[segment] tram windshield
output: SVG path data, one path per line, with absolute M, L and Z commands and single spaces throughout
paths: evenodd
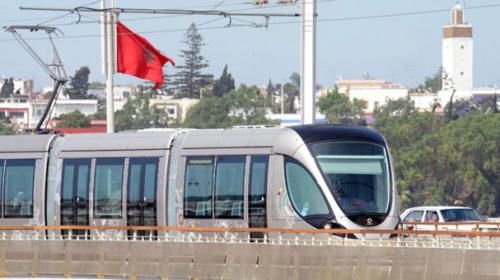
M 389 166 L 386 149 L 380 145 L 363 142 L 323 142 L 310 145 L 310 149 L 318 162 L 331 191 L 337 202 L 344 212 L 348 215 L 379 214 L 384 214 L 388 211 L 390 199 L 391 185 Z

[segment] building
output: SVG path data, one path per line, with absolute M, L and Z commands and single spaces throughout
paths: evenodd
M 36 126 L 44 111 L 47 105 L 48 99 L 42 99 L 30 98 L 26 96 L 13 96 L 9 98 L 0 98 L 0 113 L 9 118 L 10 120 L 19 131 L 26 129 L 32 129 Z M 58 99 L 56 103 L 51 115 L 52 118 L 56 118 L 63 114 L 70 113 L 77 110 L 86 115 L 91 115 L 97 112 L 97 108 L 98 100 L 94 99 Z
M 384 105 L 387 100 L 394 100 L 408 97 L 408 89 L 404 86 L 383 80 L 337 80 L 336 85 L 340 94 L 344 94 L 349 97 L 350 100 L 359 99 L 366 101 L 366 106 L 365 113 L 370 113 L 374 111 L 375 107 Z
M 118 85 L 113 87 L 113 93 L 115 102 L 116 101 L 125 101 L 130 97 L 137 95 L 139 91 L 137 87 L 136 86 L 122 85 Z M 104 88 L 89 88 L 87 93 L 95 96 L 100 99 L 106 99 L 106 89 Z
M 188 110 L 195 104 L 199 103 L 200 99 L 196 99 L 184 98 L 177 99 L 172 96 L 159 96 L 150 100 L 150 106 L 165 110 L 169 119 L 175 120 L 180 122 L 184 121 L 187 115 Z
M 454 91 L 453 99 L 468 98 L 472 97 L 473 83 L 473 30 L 471 25 L 465 22 L 464 10 L 458 3 L 451 11 L 450 20 L 449 24 L 443 27 L 442 56 L 442 64 L 443 68 L 442 79 L 442 89 L 438 94 L 438 101 L 443 106 L 448 103 Z
M 421 112 L 430 111 L 436 106 L 439 104 L 438 99 L 438 95 L 437 93 L 429 92 L 413 92 L 408 94 L 411 100 L 414 104 L 416 109 Z
M 15 95 L 8 98 L 0 98 L 0 114 L 10 119 L 10 120 L 14 127 L 20 131 L 29 127 L 29 98 L 16 96 Z
M 33 80 L 29 79 L 13 79 L 14 87 L 14 94 L 21 95 L 31 95 L 33 92 Z M 4 77 L 0 79 L 0 88 L 2 87 L 5 81 L 6 77 Z

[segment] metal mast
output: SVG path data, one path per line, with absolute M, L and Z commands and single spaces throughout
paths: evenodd
M 106 21 L 102 23 L 106 25 L 105 30 L 106 28 L 106 60 L 107 64 L 106 71 L 106 113 L 107 133 L 114 133 L 115 129 L 114 122 L 114 92 L 113 94 L 114 82 L 113 75 L 115 71 L 115 64 L 116 50 L 115 46 L 116 40 L 116 30 L 115 26 L 117 13 L 114 12 L 115 0 L 111 0 L 111 9 L 106 12 Z
M 302 12 L 301 35 L 301 81 L 300 85 L 301 107 L 301 118 L 302 124 L 314 124 L 316 116 L 316 98 L 315 94 L 316 74 L 316 47 L 315 49 L 316 41 L 316 0 L 302 0 Z

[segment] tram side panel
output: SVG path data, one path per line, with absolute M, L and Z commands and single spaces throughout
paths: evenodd
M 251 160 L 251 156 L 245 151 L 227 153 L 222 150 L 208 150 L 183 151 L 178 166 L 176 197 L 176 217 L 178 226 L 217 227 L 236 227 L 245 228 L 249 226 L 248 205 L 248 198 Z M 234 236 L 243 237 L 241 233 Z M 213 234 L 203 234 L 207 236 L 213 236 Z
M 72 139 L 70 143 L 63 146 L 58 158 L 57 179 L 53 195 L 51 216 L 48 220 L 50 225 L 137 226 L 164 226 L 166 219 L 166 181 L 169 150 L 164 146 L 151 146 L 151 150 L 137 149 L 131 144 L 127 142 L 127 135 L 120 136 L 117 141 L 114 151 L 107 147 L 99 149 L 99 145 L 87 145 L 89 149 L 81 148 L 81 139 Z M 112 233 L 115 237 L 125 238 L 126 235 L 138 238 L 149 238 L 155 236 L 157 232 L 145 231 L 117 231 L 113 232 L 96 230 L 89 232 L 82 230 L 69 231 L 63 230 L 54 234 L 86 236 Z
M 54 136 L 48 135 L 42 136 L 4 136 L 0 138 L 0 225 L 19 226 L 29 226 L 44 225 L 45 221 L 45 190 L 48 155 L 49 149 Z M 6 232 L 6 234 L 17 233 L 16 232 Z

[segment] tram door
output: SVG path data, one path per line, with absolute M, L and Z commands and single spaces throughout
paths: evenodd
M 129 164 L 127 202 L 127 226 L 157 226 L 156 203 L 156 191 L 158 167 L 159 158 L 130 158 Z M 128 236 L 146 237 L 158 235 L 155 230 L 155 232 L 140 230 L 142 231 L 129 231 Z
M 268 156 L 258 156 L 252 156 L 251 159 L 250 173 L 249 192 L 248 203 L 249 201 L 249 228 L 267 228 L 267 203 L 266 198 L 267 180 L 268 160 Z M 250 238 L 262 239 L 264 235 L 264 233 L 250 233 Z
M 90 160 L 82 159 L 65 159 L 63 163 L 63 173 L 60 209 L 61 217 L 61 225 L 89 225 L 89 186 Z M 83 236 L 87 233 L 86 230 L 73 230 L 72 235 L 74 236 L 78 235 Z M 69 230 L 62 230 L 62 235 L 65 236 L 69 235 Z

